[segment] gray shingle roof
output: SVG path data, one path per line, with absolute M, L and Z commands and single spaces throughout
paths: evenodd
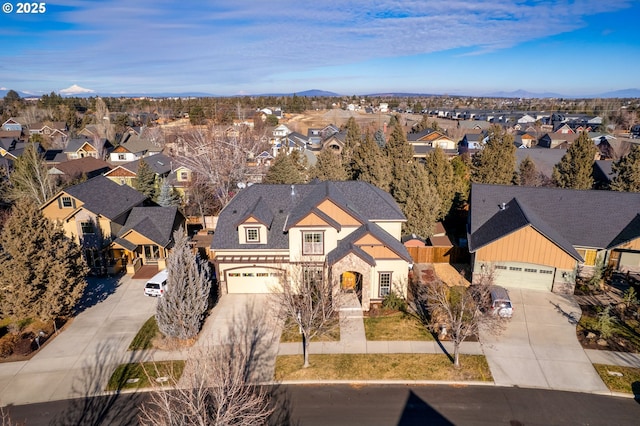
M 131 211 L 125 224 L 118 234 L 118 237 L 121 237 L 131 230 L 133 230 L 153 241 L 160 246 L 166 247 L 172 242 L 172 234 L 175 226 L 181 221 L 180 214 L 176 207 L 134 207 Z
M 370 264 L 375 266 L 375 261 L 371 256 L 355 245 L 356 241 L 369 233 L 376 238 L 386 246 L 408 262 L 412 262 L 412 259 L 408 252 L 407 248 L 399 241 L 394 238 L 377 224 L 368 222 L 354 231 L 341 241 L 336 248 L 327 254 L 327 261 L 330 265 L 334 263 L 345 255 L 350 252 L 354 252 Z
M 285 226 L 302 218 L 312 210 L 319 202 L 328 197 L 355 216 L 362 218 L 363 222 L 369 220 L 392 221 L 407 220 L 389 194 L 367 183 L 358 181 L 347 181 L 343 182 L 316 182 L 293 186 L 293 196 L 291 185 L 256 184 L 241 190 L 221 212 L 211 246 L 214 249 L 287 249 L 289 241 Z M 255 206 L 261 197 L 262 209 L 268 209 L 273 216 L 268 233 L 266 244 L 240 245 L 238 237 L 237 226 L 246 215 L 247 211 Z
M 144 161 L 151 169 L 155 173 L 161 176 L 169 174 L 171 172 L 173 163 L 177 163 L 172 158 L 167 156 L 163 154 L 155 154 L 146 157 L 142 157 L 141 159 L 126 163 L 121 165 L 124 168 L 137 174 L 137 171 L 139 167 L 140 161 Z
M 101 175 L 74 186 L 65 189 L 64 192 L 83 202 L 86 209 L 94 213 L 102 215 L 112 220 L 136 206 L 140 205 L 147 197 L 141 193 L 130 187 L 125 185 L 120 185 Z
M 574 257 L 578 254 L 570 246 L 601 248 L 612 248 L 627 241 L 640 237 L 640 221 L 636 218 L 640 210 L 640 193 L 629 193 L 610 191 L 582 190 L 572 190 L 555 188 L 473 184 L 471 194 L 469 249 L 473 251 L 527 224 L 531 225 Z M 501 209 L 501 204 L 505 203 L 505 210 Z

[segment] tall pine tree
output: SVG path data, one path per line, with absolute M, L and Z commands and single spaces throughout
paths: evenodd
M 146 162 L 140 159 L 136 176 L 135 187 L 138 191 L 142 193 L 154 201 L 156 199 L 157 191 L 157 185 L 156 174 Z
M 85 279 L 88 269 L 82 257 L 81 250 L 77 244 L 65 236 L 62 229 L 45 218 L 37 206 L 29 198 L 19 201 L 13 208 L 0 234 L 0 286 L 2 293 L 0 300 L 0 307 L 3 316 L 16 319 L 35 318 L 46 321 L 71 315 L 85 288 Z
M 540 186 L 541 182 L 540 174 L 537 169 L 534 163 L 528 155 L 521 163 L 518 169 L 517 184 L 521 186 Z
M 263 183 L 276 184 L 298 184 L 306 182 L 306 168 L 299 151 L 295 150 L 290 153 L 280 152 L 272 163 L 263 179 Z
M 452 207 L 456 192 L 454 173 L 451 163 L 442 149 L 438 147 L 426 156 L 425 161 L 425 168 L 429 177 L 429 180 L 433 185 L 437 192 L 441 202 L 439 219 L 446 217 Z
M 613 164 L 612 169 L 615 175 L 611 183 L 611 189 L 617 191 L 636 192 L 640 192 L 640 145 L 633 144 L 629 153 Z
M 562 188 L 577 189 L 592 189 L 594 182 L 593 175 L 593 165 L 597 151 L 597 148 L 586 132 L 582 132 L 580 135 L 569 148 L 558 164 L 553 169 L 552 177 L 558 187 Z
M 363 143 L 356 148 L 352 157 L 351 171 L 353 172 L 352 179 L 364 181 L 370 183 L 383 190 L 388 191 L 391 178 L 390 169 L 388 163 L 388 158 L 385 153 L 371 136 L 367 134 Z
M 503 128 L 495 124 L 491 129 L 489 134 L 489 138 L 483 149 L 475 153 L 472 157 L 472 161 L 471 178 L 473 182 L 489 184 L 512 184 L 514 179 L 516 164 L 516 148 L 513 142 L 513 137 L 505 132 Z
M 346 170 L 345 170 L 341 154 L 335 152 L 330 148 L 324 149 L 318 154 L 316 164 L 310 169 L 310 177 L 318 179 L 322 181 L 343 181 L 348 180 L 349 177 Z

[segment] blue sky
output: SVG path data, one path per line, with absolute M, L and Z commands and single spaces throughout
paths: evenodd
M 380 0 L 262 1 L 254 0 L 212 1 L 112 0 L 47 2 L 45 14 L 16 14 L 17 2 L 10 0 L 14 12 L 0 14 L 0 87 L 34 93 L 59 92 L 74 85 L 101 93 L 171 93 L 202 92 L 217 95 L 289 93 L 318 88 L 347 95 L 386 92 L 481 94 L 522 89 L 532 92 L 554 92 L 569 96 L 594 95 L 608 91 L 640 87 L 640 31 L 636 28 L 640 10 L 639 0 L 528 0 L 520 1 L 490 0 L 406 1 Z

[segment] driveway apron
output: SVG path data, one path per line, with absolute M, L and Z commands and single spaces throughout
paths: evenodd
M 605 393 L 609 392 L 595 370 L 585 352 L 577 340 L 576 326 L 581 314 L 580 308 L 572 296 L 557 295 L 549 292 L 510 288 L 509 292 L 514 308 L 514 315 L 508 322 L 504 331 L 497 335 L 481 332 L 484 351 L 495 381 L 496 385 L 546 388 L 571 391 Z

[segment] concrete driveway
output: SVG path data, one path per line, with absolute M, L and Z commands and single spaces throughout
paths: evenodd
M 115 366 L 123 362 L 129 362 L 132 355 L 127 350 L 129 344 L 142 325 L 155 311 L 156 299 L 144 296 L 143 291 L 145 280 L 133 280 L 128 276 L 120 278 L 91 279 L 90 287 L 85 292 L 85 309 L 57 336 L 28 361 L 0 363 L 0 404 L 22 404 L 81 397 L 102 392 L 106 383 Z
M 496 336 L 481 331 L 481 339 L 486 357 L 497 385 L 530 387 L 583 392 L 608 393 L 608 390 L 598 375 L 576 337 L 576 324 L 582 312 L 573 297 L 554 294 L 549 292 L 518 289 L 508 289 L 515 310 L 504 331 Z

